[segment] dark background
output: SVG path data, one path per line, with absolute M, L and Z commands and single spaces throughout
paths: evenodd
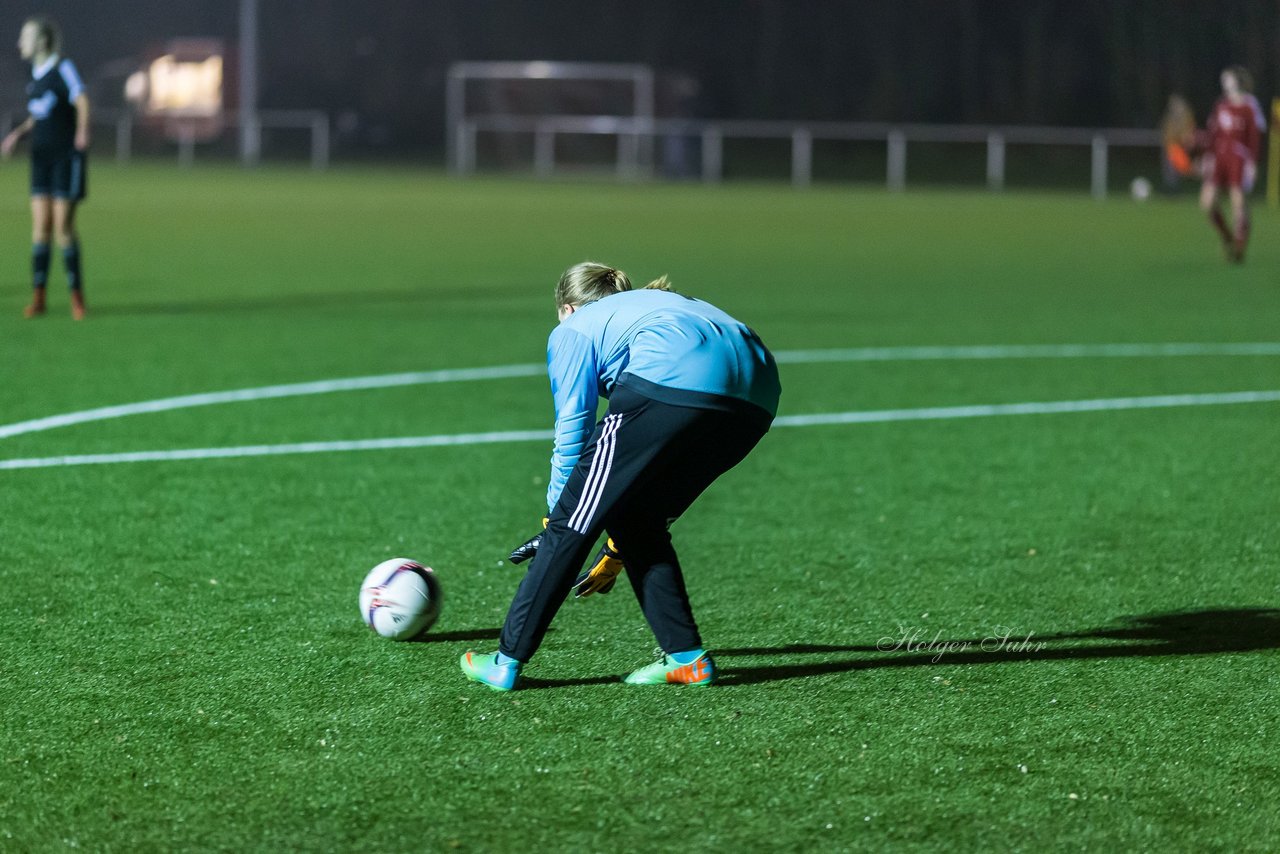
M 806 0 L 260 0 L 261 108 L 322 108 L 335 120 L 337 150 L 352 153 L 439 153 L 443 147 L 444 79 L 449 64 L 457 60 L 534 59 L 643 62 L 664 73 L 683 73 L 702 84 L 690 110 L 699 117 L 860 121 L 864 120 L 1153 127 L 1170 91 L 1187 94 L 1201 120 L 1217 93 L 1217 74 L 1223 66 L 1239 62 L 1252 70 L 1263 105 L 1269 102 L 1280 63 L 1280 0 L 901 0 L 894 2 Z M 10 47 L 0 62 L 0 110 L 21 111 L 26 70 L 13 47 L 23 18 L 35 12 L 52 14 L 63 26 L 66 47 L 100 106 L 117 106 L 124 73 L 164 38 L 183 36 L 221 36 L 233 51 L 238 28 L 238 0 L 49 0 L 38 4 L 0 0 L 0 25 Z

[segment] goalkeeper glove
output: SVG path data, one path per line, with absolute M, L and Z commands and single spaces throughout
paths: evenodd
M 578 576 L 574 584 L 575 598 L 581 598 L 598 592 L 604 594 L 610 592 L 619 574 L 625 568 L 622 559 L 612 539 L 608 537 L 597 555 L 592 567 Z
M 543 536 L 543 531 L 539 533 L 517 547 L 510 553 L 509 558 L 510 562 L 517 565 L 531 559 L 537 552 L 541 544 Z M 542 523 L 544 531 L 548 523 L 548 517 L 544 517 Z

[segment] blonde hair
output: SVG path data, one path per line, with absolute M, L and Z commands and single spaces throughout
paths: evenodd
M 1241 92 L 1248 94 L 1253 93 L 1253 79 L 1251 74 L 1246 68 L 1241 65 L 1232 65 L 1223 70 L 1230 73 L 1234 76 Z
M 35 29 L 38 40 L 43 42 L 45 50 L 51 55 L 57 53 L 61 47 L 61 34 L 58 26 L 51 18 L 39 15 L 29 17 L 25 20 L 23 26 L 31 26 Z
M 633 289 L 630 279 L 624 271 L 597 262 L 587 261 L 573 266 L 563 273 L 555 288 L 556 307 L 569 306 L 577 308 L 611 295 Z M 644 286 L 645 289 L 671 290 L 668 277 L 664 275 Z

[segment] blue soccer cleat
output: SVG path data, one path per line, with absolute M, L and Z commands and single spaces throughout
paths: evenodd
M 519 671 L 520 663 L 516 661 L 501 665 L 496 663 L 497 653 L 484 654 L 468 651 L 460 657 L 460 666 L 465 675 L 472 680 L 486 685 L 493 690 L 506 692 L 513 690 Z

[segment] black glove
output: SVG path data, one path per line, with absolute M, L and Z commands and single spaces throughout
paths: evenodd
M 543 531 L 539 533 L 517 547 L 510 553 L 509 558 L 510 562 L 517 565 L 531 559 L 537 552 L 541 544 L 543 536 Z M 548 523 L 548 517 L 544 517 L 542 521 L 544 531 Z

